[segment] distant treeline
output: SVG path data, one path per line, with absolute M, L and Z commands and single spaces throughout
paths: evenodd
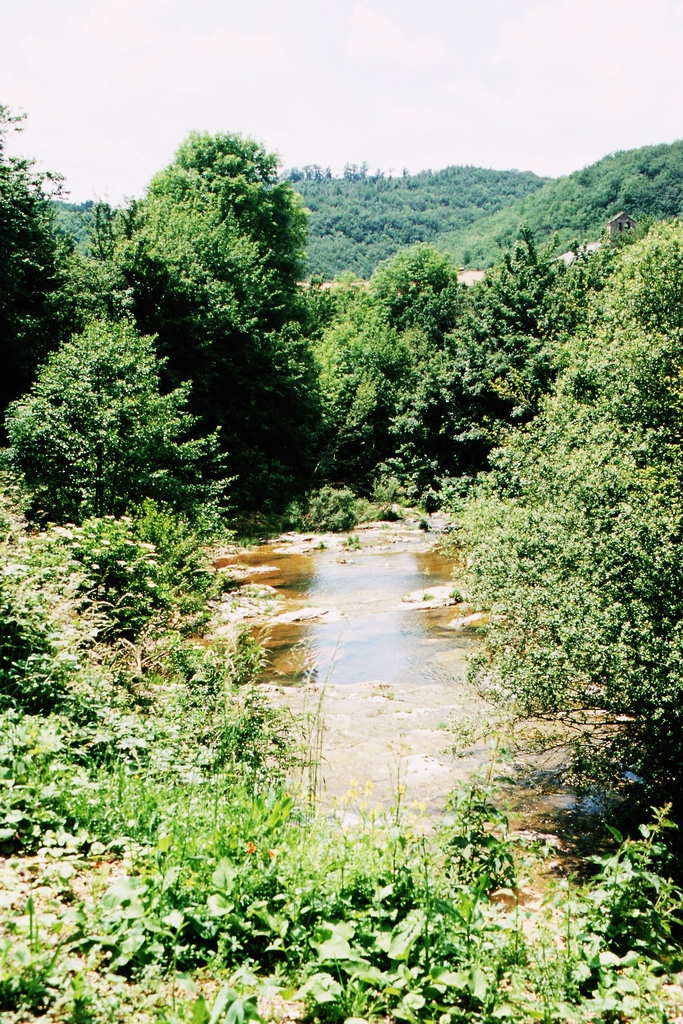
M 341 177 L 334 177 L 330 168 L 314 164 L 291 169 L 281 174 L 299 192 L 310 215 L 305 277 L 318 276 L 330 280 L 347 271 L 368 279 L 379 263 L 416 242 L 427 242 L 452 255 L 456 264 L 471 267 L 491 267 L 502 252 L 511 248 L 522 224 L 530 226 L 536 241 L 544 245 L 558 235 L 558 244 L 565 248 L 573 241 L 598 240 L 608 218 L 623 209 L 637 218 L 667 219 L 683 211 L 683 141 L 613 154 L 564 178 L 544 179 L 530 172 L 500 171 L 465 166 L 393 176 L 377 171 L 371 174 L 367 163 L 346 165 Z M 73 238 L 80 250 L 87 251 L 92 202 L 77 204 L 57 202 L 57 231 Z
M 437 243 L 442 235 L 460 231 L 540 189 L 546 180 L 530 172 L 500 171 L 471 167 L 450 167 L 437 172 L 426 171 L 416 175 L 385 176 L 381 171 L 370 175 L 366 163 L 359 166 L 348 164 L 341 179 L 332 177 L 329 170 L 315 165 L 290 171 L 288 176 L 310 211 L 307 256 L 307 273 L 330 279 L 348 270 L 367 279 L 381 261 L 394 255 L 400 249 L 418 242 Z
M 310 211 L 308 255 L 308 272 L 330 278 L 347 270 L 368 278 L 379 262 L 404 247 L 423 240 L 452 255 L 457 264 L 472 267 L 487 267 L 513 245 L 522 224 L 529 225 L 537 242 L 547 244 L 557 232 L 559 244 L 565 249 L 572 240 L 598 240 L 608 218 L 623 209 L 637 218 L 665 219 L 678 216 L 683 209 L 683 141 L 616 153 L 568 176 L 546 180 L 529 172 L 497 171 L 471 167 L 450 167 L 435 173 L 386 177 L 380 172 L 370 174 L 367 164 L 346 166 L 342 178 L 332 178 L 329 169 L 313 165 L 289 172 L 289 177 Z

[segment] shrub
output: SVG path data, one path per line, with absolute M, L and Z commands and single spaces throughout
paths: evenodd
M 160 394 L 160 366 L 151 337 L 141 337 L 129 324 L 97 322 L 49 357 L 28 394 L 10 406 L 5 422 L 10 444 L 7 456 L 10 467 L 22 475 L 30 493 L 28 508 L 31 514 L 43 519 L 79 522 L 89 516 L 122 515 L 135 503 L 152 496 L 170 502 L 174 507 L 189 509 L 220 492 L 221 484 L 203 485 L 201 473 L 215 468 L 217 457 L 217 436 L 189 441 L 188 434 L 195 421 L 183 408 L 190 388 L 186 384 L 167 394 Z
M 680 499 L 683 464 L 680 447 L 682 349 L 677 295 L 682 293 L 683 261 L 680 257 L 683 229 L 677 225 L 657 230 L 621 253 L 622 265 L 607 288 L 594 336 L 575 340 L 566 372 L 535 422 L 492 456 L 493 471 L 465 512 L 474 562 L 471 571 L 473 598 L 492 610 L 486 653 L 473 666 L 478 682 L 521 716 L 560 726 L 562 739 L 570 753 L 570 777 L 585 784 L 641 790 L 634 777 L 644 778 L 647 801 L 670 797 L 680 815 L 683 754 L 683 603 L 681 599 L 683 510 Z
M 307 499 L 305 511 L 301 511 L 300 506 L 290 506 L 289 517 L 291 523 L 301 529 L 325 532 L 342 532 L 352 529 L 359 521 L 357 498 L 349 488 L 336 489 L 330 486 L 325 486 L 319 490 L 310 494 Z

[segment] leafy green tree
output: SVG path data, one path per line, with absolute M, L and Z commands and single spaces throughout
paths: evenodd
M 681 814 L 683 747 L 683 505 L 680 498 L 683 469 L 680 426 L 683 418 L 683 353 L 679 296 L 683 287 L 683 230 L 679 225 L 653 230 L 645 240 L 620 252 L 616 273 L 603 292 L 592 331 L 579 334 L 569 347 L 568 362 L 553 393 L 529 428 L 516 431 L 492 457 L 493 469 L 465 514 L 474 555 L 473 594 L 493 612 L 486 650 L 474 671 L 479 683 L 522 717 L 561 725 L 560 738 L 570 748 L 573 777 L 618 788 L 632 787 L 635 776 L 644 778 L 646 799 L 672 798 Z
M 341 315 L 325 332 L 316 346 L 324 413 L 323 445 L 318 467 L 321 480 L 346 483 L 369 494 L 378 463 L 390 456 L 395 447 L 389 430 L 399 396 L 407 388 L 411 373 L 411 350 L 394 328 L 388 326 L 370 295 L 351 284 L 338 298 Z
M 289 182 L 277 181 L 277 159 L 256 143 L 236 135 L 193 135 L 179 150 L 173 163 L 153 179 L 144 200 L 109 218 L 94 210 L 99 226 L 91 251 L 112 270 L 121 306 L 129 310 L 141 332 L 157 334 L 159 352 L 164 359 L 163 380 L 170 388 L 190 379 L 189 408 L 198 418 L 197 430 L 220 429 L 229 473 L 236 476 L 235 493 L 241 504 L 281 503 L 306 485 L 313 458 L 318 415 L 316 383 L 311 353 L 302 329 L 307 313 L 297 282 L 301 279 L 307 218 Z
M 412 386 L 402 397 L 391 428 L 397 442 L 391 469 L 410 479 L 417 494 L 440 489 L 440 479 L 474 473 L 486 467 L 489 451 L 500 442 L 511 426 L 529 420 L 537 410 L 539 400 L 550 388 L 563 360 L 563 343 L 587 319 L 591 295 L 602 288 L 611 268 L 611 252 L 581 255 L 570 268 L 556 258 L 553 246 L 538 250 L 530 231 L 523 227 L 513 251 L 505 254 L 482 283 L 468 290 L 466 297 L 454 300 L 450 288 L 441 293 L 450 299 L 451 326 L 446 318 L 441 320 L 442 335 L 434 331 L 431 344 L 423 348 Z
M 80 521 L 89 516 L 120 515 L 149 496 L 187 510 L 218 493 L 219 488 L 202 483 L 203 476 L 217 477 L 217 437 L 187 439 L 195 420 L 184 408 L 189 390 L 187 383 L 164 395 L 160 390 L 160 363 L 151 337 L 141 337 L 130 324 L 98 322 L 49 357 L 27 395 L 10 406 L 5 422 L 10 444 L 7 454 L 10 467 L 21 474 L 30 494 L 30 510 L 33 515 L 58 521 Z
M 36 173 L 31 160 L 6 156 L 5 147 L 7 132 L 18 129 L 22 119 L 11 115 L 6 107 L 0 105 L 0 351 L 2 355 L 2 373 L 0 377 L 0 410 L 4 410 L 9 401 L 19 396 L 30 384 L 37 366 L 68 332 L 63 292 L 65 259 L 72 248 L 71 242 L 57 239 L 54 234 L 52 195 L 59 192 L 59 179 L 55 176 Z
M 458 286 L 456 269 L 450 257 L 425 244 L 418 244 L 399 253 L 395 258 L 380 265 L 372 277 L 371 286 L 372 295 L 386 322 L 401 332 L 413 330 L 422 332 L 432 344 L 441 344 L 444 336 L 455 328 L 464 304 L 464 290 Z

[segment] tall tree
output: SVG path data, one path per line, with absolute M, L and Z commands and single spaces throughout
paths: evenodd
M 58 176 L 36 173 L 31 160 L 6 155 L 6 141 L 8 132 L 20 129 L 22 118 L 11 115 L 7 107 L 0 105 L 0 352 L 2 356 L 2 373 L 0 377 L 0 411 L 5 409 L 9 401 L 21 394 L 31 383 L 37 366 L 58 343 L 65 330 L 62 288 L 63 284 L 63 259 L 73 246 L 65 239 L 58 240 L 53 231 L 53 212 L 51 197 L 60 189 Z
M 152 337 L 141 337 L 131 325 L 124 323 L 92 322 L 84 333 L 61 346 L 39 369 L 37 381 L 22 399 L 10 405 L 6 420 L 10 444 L 7 455 L 12 468 L 21 473 L 31 495 L 29 512 L 54 520 L 79 522 L 86 516 L 121 515 L 149 496 L 190 512 L 211 497 L 220 497 L 218 489 L 202 478 L 219 475 L 221 461 L 216 459 L 217 437 L 190 440 L 187 435 L 195 420 L 184 408 L 189 388 L 186 384 L 164 395 L 159 388 L 160 366 Z
M 306 216 L 289 182 L 277 181 L 277 158 L 252 141 L 236 135 L 192 135 L 178 152 L 173 163 L 153 179 L 145 199 L 117 216 L 113 227 L 102 217 L 103 239 L 96 239 L 93 251 L 116 266 L 125 300 L 141 332 L 157 334 L 160 355 L 165 359 L 165 383 L 169 388 L 191 379 L 190 409 L 199 417 L 202 432 L 220 426 L 238 502 L 256 506 L 281 501 L 306 483 L 317 420 L 316 384 L 311 355 L 301 327 L 306 314 L 299 289 L 306 231 Z

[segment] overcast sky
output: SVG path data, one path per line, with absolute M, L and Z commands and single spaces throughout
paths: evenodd
M 127 195 L 139 195 L 154 172 L 168 163 L 189 130 L 238 131 L 254 137 L 279 153 L 285 166 L 321 163 L 339 173 L 347 160 L 397 172 L 467 163 L 498 168 L 530 169 L 544 175 L 566 174 L 610 152 L 683 137 L 683 1 L 663 0 L 362 0 L 0 0 L 0 102 L 29 115 L 28 127 L 11 148 L 38 158 L 40 166 L 64 173 L 74 202 L 97 196 L 115 202 Z

